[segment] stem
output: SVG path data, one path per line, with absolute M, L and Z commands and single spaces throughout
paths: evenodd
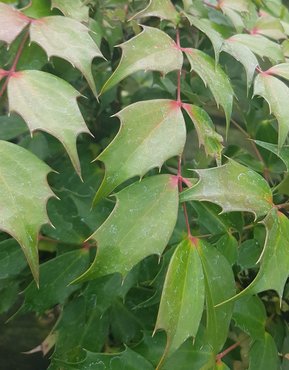
M 203 2 L 204 4 L 205 5 L 212 8 L 216 10 L 220 10 L 220 6 L 218 5 L 214 5 L 204 0 Z
M 280 204 L 279 204 L 275 206 L 279 209 L 289 209 L 289 203 L 287 200 L 287 202 Z
M 236 348 L 243 342 L 241 341 L 239 341 L 235 343 L 222 352 L 217 355 L 216 358 L 216 362 L 218 362 L 229 353 Z

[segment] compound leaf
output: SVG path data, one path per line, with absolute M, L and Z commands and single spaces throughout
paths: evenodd
M 150 1 L 147 7 L 135 15 L 132 19 L 144 17 L 148 17 L 152 16 L 161 18 L 162 19 L 166 19 L 171 21 L 175 24 L 177 24 L 179 20 L 179 15 L 174 6 L 170 0 L 150 0 Z
M 0 3 L 0 25 L 1 23 L 0 32 L 0 40 L 5 42 L 9 45 L 12 43 L 25 27 L 30 23 L 30 19 L 26 16 L 14 8 L 3 3 Z
M 60 10 L 65 16 L 72 18 L 80 22 L 88 22 L 89 18 L 89 9 L 86 5 L 85 6 L 81 0 L 74 0 L 73 2 L 69 0 L 52 0 L 51 3 L 52 8 L 56 8 Z

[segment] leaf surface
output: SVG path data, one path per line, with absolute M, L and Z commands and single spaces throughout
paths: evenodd
M 279 150 L 277 145 L 270 143 L 265 142 L 257 140 L 255 140 L 255 143 L 259 146 L 263 148 L 268 150 L 276 155 L 282 160 L 286 167 L 288 173 L 289 169 L 289 146 L 284 146 Z
M 81 0 L 75 0 L 71 1 L 69 0 L 52 0 L 51 3 L 52 8 L 56 8 L 60 10 L 66 17 L 69 17 L 74 19 L 80 22 L 88 22 L 89 18 L 89 9 L 86 5 L 85 6 Z
M 16 145 L 4 141 L 0 141 L 0 151 L 1 155 L 0 170 L 0 229 L 8 233 L 17 240 L 22 248 L 32 272 L 34 279 L 38 282 L 39 275 L 38 266 L 38 252 L 37 248 L 38 240 L 38 233 L 41 225 L 49 222 L 46 210 L 46 203 L 48 199 L 54 195 L 48 185 L 46 178 L 51 169 L 44 163 L 35 156 L 26 150 Z
M 102 88 L 101 93 L 105 92 L 129 75 L 140 70 L 149 70 L 158 71 L 164 74 L 174 70 L 178 70 L 182 67 L 183 61 L 183 56 L 181 51 L 177 49 L 176 43 L 165 33 L 159 29 L 146 26 L 142 26 L 144 30 L 139 34 L 128 41 L 120 45 L 122 49 L 122 57 L 118 66 Z
M 30 23 L 30 19 L 26 16 L 11 6 L 5 4 L 1 2 L 0 5 L 0 25 L 1 23 L 0 32 L 0 40 L 3 41 L 9 45 L 12 43 L 25 27 Z
M 246 211 L 254 213 L 256 217 L 264 215 L 270 211 L 272 207 L 272 194 L 269 186 L 265 180 L 258 174 L 252 170 L 230 159 L 226 164 L 215 168 L 195 170 L 201 178 L 196 185 L 180 194 L 180 199 L 182 202 L 191 200 L 208 201 L 215 203 L 221 206 L 224 212 L 241 211 Z
M 176 350 L 187 338 L 196 336 L 199 325 L 203 312 L 205 287 L 204 282 L 204 278 L 201 261 L 196 248 L 188 239 L 180 243 L 171 259 L 168 269 L 165 281 L 159 309 L 155 330 L 160 329 L 164 329 L 167 334 L 167 344 L 164 356 L 168 356 Z
M 92 60 L 96 57 L 103 57 L 99 49 L 91 37 L 88 32 L 88 28 L 76 20 L 70 18 L 59 16 L 50 16 L 33 21 L 30 28 L 30 40 L 40 45 L 46 52 L 49 58 L 52 56 L 57 56 L 69 61 L 72 65 L 80 70 L 85 77 L 94 94 L 97 95 L 94 81 L 91 70 L 91 66 Z
M 147 7 L 136 14 L 132 19 L 144 17 L 148 17 L 152 16 L 161 18 L 162 19 L 166 19 L 171 21 L 176 24 L 179 20 L 179 15 L 174 6 L 170 0 L 150 0 L 150 1 Z
M 276 65 L 272 67 L 268 70 L 265 72 L 267 73 L 282 77 L 283 78 L 289 80 L 289 63 L 283 63 Z
M 263 16 L 259 18 L 258 19 L 253 30 L 254 33 L 263 35 L 275 40 L 286 39 L 286 36 L 284 32 L 284 29 L 280 20 L 270 16 Z
M 180 108 L 171 100 L 153 100 L 149 101 L 138 102 L 127 107 L 117 114 L 121 121 L 121 128 L 118 134 L 109 146 L 96 158 L 104 162 L 106 170 L 104 179 L 94 199 L 95 204 L 100 199 L 106 196 L 122 182 L 134 176 L 142 176 L 151 169 L 155 167 L 161 167 L 166 160 L 182 153 L 185 144 L 186 136 L 186 131 L 184 119 Z
M 176 223 L 178 208 L 178 191 L 176 177 L 167 175 L 160 175 L 147 178 L 140 182 L 131 185 L 116 194 L 117 199 L 117 203 L 112 213 L 103 224 L 90 238 L 96 240 L 98 247 L 97 253 L 94 261 L 88 270 L 75 281 L 77 282 L 90 279 L 116 272 L 126 275 L 132 268 L 136 264 L 147 256 L 153 254 L 161 254 L 167 244 Z
M 263 340 L 255 341 L 250 350 L 249 355 L 249 370 L 279 369 L 279 362 L 278 351 L 274 340 L 270 334 L 266 332 L 264 336 Z
M 80 165 L 77 152 L 76 143 L 77 135 L 83 132 L 89 133 L 76 101 L 76 99 L 79 94 L 72 86 L 63 80 L 55 76 L 45 72 L 32 70 L 18 72 L 9 80 L 8 89 L 9 106 L 10 110 L 19 114 L 26 122 L 31 132 L 38 130 L 46 131 L 61 141 L 69 155 L 76 170 L 80 175 Z

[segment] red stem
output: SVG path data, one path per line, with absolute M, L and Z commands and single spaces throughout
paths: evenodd
M 239 341 L 235 343 L 222 352 L 217 355 L 216 358 L 216 362 L 222 361 L 220 360 L 224 357 L 233 350 L 239 346 L 240 346 L 241 342 L 242 341 Z

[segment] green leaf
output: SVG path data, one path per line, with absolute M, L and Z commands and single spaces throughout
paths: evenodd
M 238 265 L 243 269 L 256 268 L 256 265 L 262 251 L 262 247 L 261 246 L 256 239 L 248 239 L 243 242 L 239 247 Z
M 49 221 L 46 211 L 46 203 L 48 199 L 54 195 L 49 187 L 46 179 L 47 175 L 51 170 L 48 166 L 28 151 L 16 145 L 4 141 L 0 141 L 0 151 L 1 155 L 0 170 L 0 229 L 8 233 L 17 240 L 22 248 L 32 272 L 34 279 L 38 282 L 39 275 L 38 268 L 38 252 L 37 247 L 39 230 L 42 224 L 48 223 Z
M 263 340 L 255 341 L 250 350 L 249 355 L 249 370 L 257 370 L 270 369 L 275 370 L 279 369 L 279 364 L 280 364 L 278 355 L 278 351 L 275 343 L 273 337 L 269 333 L 265 333 Z
M 103 93 L 108 90 L 129 75 L 140 70 L 148 70 L 159 71 L 163 74 L 166 74 L 171 71 L 181 69 L 183 62 L 183 56 L 181 51 L 177 47 L 176 43 L 165 33 L 159 29 L 146 26 L 143 26 L 143 32 L 124 43 L 119 46 L 122 48 L 122 58 L 117 68 L 106 82 L 102 88 L 101 93 Z
M 30 40 L 40 45 L 46 52 L 49 58 L 52 56 L 57 56 L 69 61 L 72 65 L 80 70 L 85 77 L 94 94 L 97 95 L 95 84 L 92 74 L 91 69 L 92 60 L 96 57 L 103 57 L 99 49 L 89 34 L 89 29 L 78 21 L 66 17 L 58 16 L 50 16 L 33 21 L 30 27 Z
M 17 275 L 27 266 L 26 261 L 20 248 L 18 244 L 15 240 L 11 239 L 7 239 L 0 243 L 0 279 L 7 279 Z
M 117 204 L 112 213 L 104 223 L 90 238 L 96 240 L 98 247 L 97 254 L 94 261 L 88 270 L 75 281 L 77 282 L 90 279 L 116 272 L 126 275 L 132 268 L 136 264 L 147 256 L 153 254 L 161 254 L 167 244 L 176 223 L 178 208 L 178 191 L 176 177 L 167 175 L 161 175 L 145 178 L 142 182 L 133 184 L 116 194 L 117 200 Z
M 204 278 L 201 261 L 195 246 L 190 240 L 185 240 L 180 243 L 171 259 L 168 269 L 165 281 L 158 314 L 155 330 L 164 329 L 167 334 L 167 343 L 164 355 L 162 360 L 177 350 L 182 343 L 189 337 L 195 337 L 199 326 L 203 311 L 204 301 Z
M 218 250 L 223 254 L 231 265 L 234 265 L 237 260 L 238 254 L 237 247 L 238 249 L 238 243 L 236 239 L 231 234 L 227 233 L 221 237 L 215 245 Z
M 230 159 L 226 164 L 219 167 L 199 170 L 194 170 L 200 176 L 200 180 L 196 185 L 180 194 L 180 198 L 181 202 L 193 200 L 204 201 L 209 201 L 217 204 L 221 206 L 224 212 L 241 211 L 245 211 L 254 213 L 256 217 L 264 215 L 270 211 L 272 207 L 272 194 L 269 186 L 265 180 L 258 174 L 252 170 Z
M 131 19 L 134 19 L 144 17 L 152 17 L 150 16 L 158 17 L 162 19 L 166 19 L 171 21 L 175 24 L 177 24 L 178 23 L 180 19 L 179 14 L 170 0 L 150 0 L 150 1 L 147 7 L 133 16 Z
M 219 160 L 221 159 L 221 155 L 223 148 L 222 144 L 223 140 L 222 136 L 218 134 L 215 130 L 213 123 L 209 115 L 201 108 L 197 106 L 189 104 L 183 104 L 183 107 L 186 111 L 193 122 L 195 126 L 198 136 L 200 145 L 204 145 L 205 150 L 206 154 L 210 156 Z
M 72 2 L 69 0 L 52 0 L 51 3 L 52 8 L 56 8 L 60 10 L 66 17 L 69 17 L 74 19 L 80 22 L 88 22 L 89 18 L 89 8 L 80 0 L 75 0 Z
M 7 141 L 15 138 L 20 135 L 25 133 L 28 131 L 24 121 L 19 116 L 15 115 L 11 115 L 9 116 L 0 116 L 0 139 L 3 140 L 7 140 Z
M 283 63 L 276 65 L 267 70 L 265 73 L 270 74 L 271 74 L 282 77 L 283 78 L 289 80 L 289 63 Z
M 255 143 L 259 146 L 263 148 L 268 150 L 276 155 L 282 160 L 285 165 L 287 169 L 288 172 L 289 170 L 289 146 L 284 146 L 279 150 L 277 145 L 261 141 L 257 140 L 255 140 Z
M 186 54 L 188 58 L 191 65 L 191 70 L 193 70 L 200 76 L 203 81 L 205 85 L 208 85 L 214 97 L 218 107 L 221 105 L 224 110 L 226 118 L 227 128 L 228 129 L 231 115 L 232 111 L 233 99 L 234 93 L 232 88 L 228 77 L 219 65 L 215 66 L 215 63 L 213 59 L 202 51 L 195 49 L 186 49 Z
M 219 5 L 220 7 L 223 11 L 226 9 L 231 9 L 241 13 L 242 12 L 248 12 L 248 1 L 246 0 L 222 0 Z
M 254 95 L 259 95 L 263 97 L 267 102 L 270 108 L 270 112 L 275 116 L 278 122 L 278 145 L 279 151 L 284 143 L 287 137 L 289 130 L 289 124 L 288 120 L 289 110 L 288 102 L 289 96 L 289 88 L 282 81 L 266 73 L 261 73 L 256 77 L 254 85 Z
M 11 44 L 22 31 L 30 22 L 30 19 L 20 12 L 11 6 L 5 4 L 1 2 L 0 5 L 0 25 L 1 23 L 0 32 L 0 40 L 3 41 L 9 45 Z
M 268 37 L 275 40 L 286 39 L 286 36 L 284 32 L 284 29 L 280 20 L 275 18 L 268 15 L 264 16 L 262 16 L 258 18 L 256 23 L 252 31 L 255 34 L 260 34 Z
M 138 102 L 127 107 L 116 115 L 121 121 L 121 127 L 119 133 L 112 142 L 96 159 L 104 161 L 106 171 L 103 181 L 95 196 L 94 203 L 98 202 L 102 198 L 106 196 L 120 184 L 124 181 L 135 176 L 141 177 L 151 169 L 156 167 L 161 168 L 162 164 L 168 159 L 182 153 L 185 144 L 186 136 L 185 122 L 180 108 L 173 100 L 153 100 L 149 101 Z
M 74 166 L 79 175 L 81 170 L 76 147 L 76 136 L 82 132 L 89 133 L 77 104 L 76 97 L 80 95 L 73 87 L 63 80 L 55 76 L 45 72 L 37 71 L 22 71 L 14 74 L 9 80 L 8 89 L 9 106 L 10 110 L 19 114 L 26 122 L 31 132 L 39 129 L 47 132 L 54 136 L 62 142 L 69 155 Z
M 284 56 L 281 49 L 280 45 L 260 35 L 237 34 L 229 38 L 230 42 L 234 42 L 239 43 L 248 47 L 252 52 L 256 54 L 262 58 L 265 57 L 270 59 L 274 63 L 284 61 Z

